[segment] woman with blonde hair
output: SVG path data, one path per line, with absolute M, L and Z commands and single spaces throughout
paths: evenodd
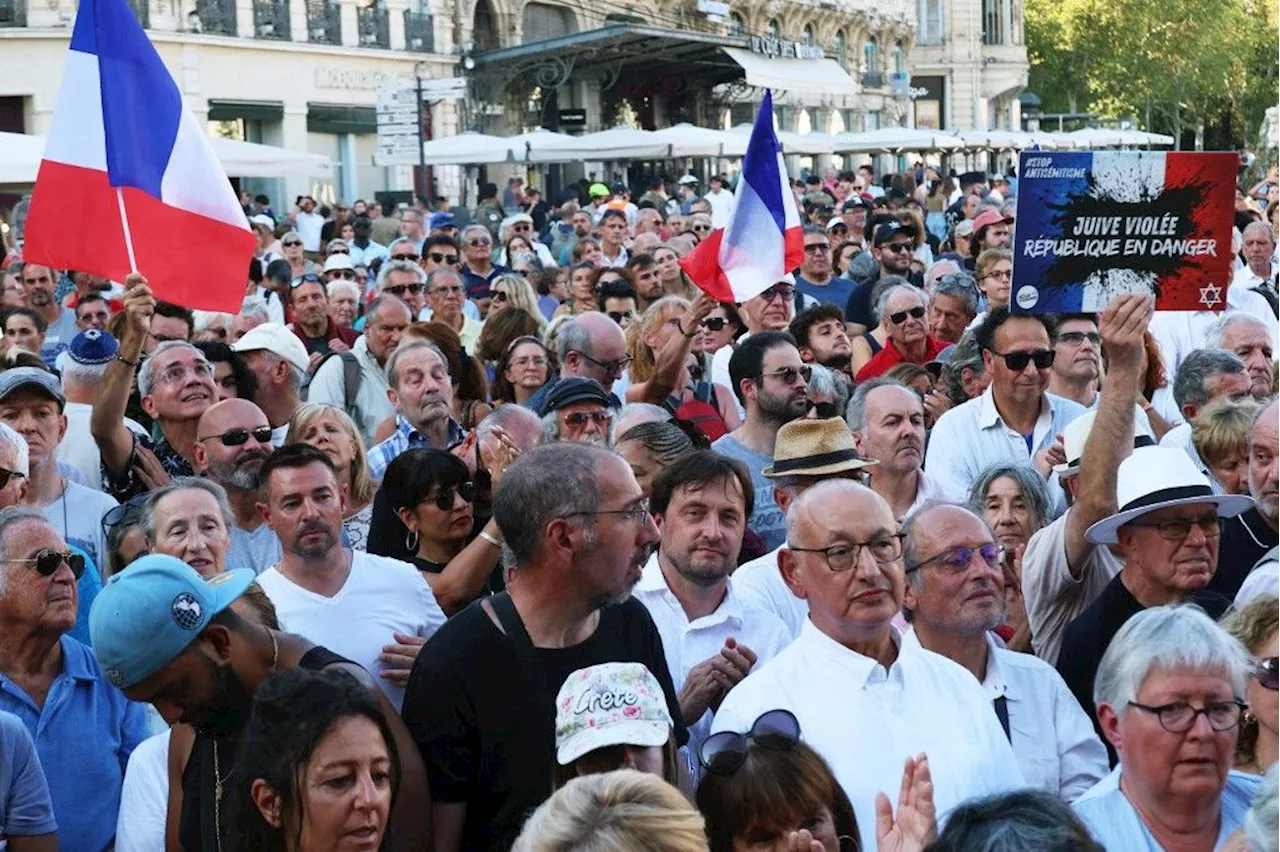
M 337 471 L 340 486 L 345 486 L 347 493 L 343 526 L 350 547 L 354 550 L 364 550 L 372 517 L 372 504 L 376 486 L 370 476 L 366 450 L 353 420 L 340 408 L 320 403 L 304 403 L 295 411 L 286 434 L 285 443 L 306 443 L 323 452 L 333 463 Z
M 280 240 L 280 245 L 282 249 L 283 258 L 289 263 L 291 280 L 300 277 L 305 274 L 318 272 L 314 263 L 305 257 L 302 236 L 297 232 L 292 230 L 285 233 Z
M 1244 646 L 1254 658 L 1255 667 L 1246 686 L 1244 698 L 1249 707 L 1241 719 L 1235 750 L 1234 769 L 1256 775 L 1263 775 L 1280 758 L 1280 741 L 1279 728 L 1280 704 L 1277 700 L 1278 677 L 1277 664 L 1278 638 L 1280 634 L 1280 602 L 1275 595 L 1260 595 L 1223 618 L 1221 626 Z
M 509 309 L 516 309 L 525 312 L 537 322 L 538 327 L 536 333 L 540 336 L 545 330 L 546 322 L 538 306 L 538 296 L 525 277 L 521 275 L 508 273 L 497 276 L 490 284 L 492 299 L 486 322 L 502 311 Z
M 1248 453 L 1250 432 L 1261 405 L 1250 398 L 1239 400 L 1221 398 L 1210 403 L 1197 416 L 1192 426 L 1192 443 L 1211 474 L 1211 484 L 1217 492 L 1228 494 L 1248 494 Z
M 571 780 L 535 811 L 525 824 L 513 847 L 514 852 L 708 852 L 703 818 L 677 789 L 654 775 L 631 769 L 623 769 L 607 773 L 588 775 Z

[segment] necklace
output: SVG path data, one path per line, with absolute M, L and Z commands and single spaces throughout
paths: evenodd
M 217 852 L 223 852 L 221 831 L 220 804 L 223 794 L 224 784 L 229 782 L 234 766 L 224 779 L 220 770 L 220 757 L 218 740 L 216 735 L 213 739 L 213 756 L 215 779 L 214 815 L 215 819 L 215 831 L 217 846 Z M 278 665 L 279 651 L 278 641 L 274 631 L 267 628 L 266 630 L 272 646 L 272 658 L 270 673 L 275 673 Z

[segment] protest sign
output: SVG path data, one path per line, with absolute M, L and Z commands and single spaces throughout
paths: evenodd
M 1120 151 L 1116 152 L 1024 152 L 1020 159 L 1011 307 L 1014 313 L 1100 312 L 1116 294 L 1134 292 L 1156 294 L 1156 310 L 1223 310 L 1231 276 L 1235 175 L 1239 157 L 1230 153 Z

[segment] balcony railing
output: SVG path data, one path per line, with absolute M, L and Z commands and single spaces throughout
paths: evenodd
M 404 14 L 405 46 L 408 51 L 429 53 L 434 52 L 434 32 L 433 19 L 430 14 L 418 13 L 406 10 Z
M 0 0 L 0 28 L 17 27 L 26 27 L 26 0 Z
M 357 21 L 359 37 L 359 46 L 364 47 L 373 47 L 386 49 L 390 47 L 389 26 L 389 16 L 387 10 L 374 7 L 363 7 L 357 9 Z
M 327 0 L 307 0 L 307 19 L 308 41 L 312 43 L 338 45 L 342 44 L 340 9 L 338 3 Z
M 861 84 L 864 89 L 877 89 L 882 88 L 885 84 L 885 77 L 883 73 L 877 71 L 875 72 L 864 72 L 861 76 Z
M 289 0 L 254 0 L 253 4 L 254 18 L 254 33 L 256 38 L 270 40 L 291 40 Z
M 196 0 L 195 16 L 189 22 L 189 26 L 192 31 L 210 34 L 233 36 L 237 35 L 235 0 Z

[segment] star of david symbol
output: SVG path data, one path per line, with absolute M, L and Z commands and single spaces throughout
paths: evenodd
M 1221 293 L 1222 288 L 1216 285 L 1211 284 L 1204 287 L 1200 288 L 1200 303 L 1207 309 L 1212 309 L 1218 304 L 1222 302 Z

